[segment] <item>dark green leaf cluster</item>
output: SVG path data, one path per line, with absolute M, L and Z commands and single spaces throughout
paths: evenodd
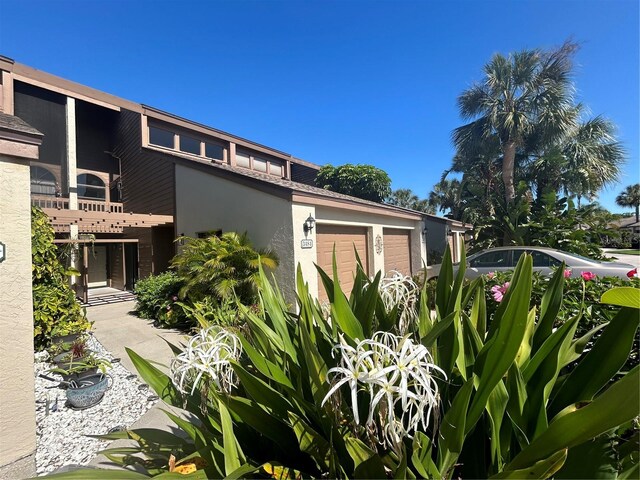
M 31 218 L 32 244 L 32 275 L 33 297 L 34 327 L 34 345 L 37 350 L 45 348 L 50 344 L 51 337 L 86 331 L 91 327 L 69 283 L 69 277 L 66 269 L 58 257 L 59 251 L 53 242 L 55 235 L 52 227 L 46 214 L 37 207 L 32 207 Z
M 391 181 L 387 173 L 380 169 L 370 165 L 360 165 L 346 164 L 341 166 L 335 167 L 331 165 L 327 165 L 321 168 L 316 177 L 315 182 L 318 187 L 375 202 L 381 203 L 391 195 Z

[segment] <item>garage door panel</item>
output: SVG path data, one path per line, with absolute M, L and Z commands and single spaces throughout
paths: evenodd
M 411 275 L 411 243 L 410 239 L 411 231 L 400 229 L 383 229 L 384 240 L 383 238 L 385 273 L 394 270 L 406 275 Z
M 316 233 L 318 264 L 329 276 L 333 276 L 332 270 L 333 250 L 335 245 L 336 259 L 338 270 L 338 279 L 344 292 L 348 295 L 353 286 L 357 262 L 354 245 L 363 264 L 364 269 L 368 274 L 367 229 L 360 227 L 318 225 Z M 319 297 L 321 301 L 327 301 L 327 296 L 321 280 L 319 278 Z

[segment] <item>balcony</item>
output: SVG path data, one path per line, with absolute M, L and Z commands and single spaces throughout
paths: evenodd
M 31 195 L 31 204 L 42 208 L 49 218 L 56 233 L 69 233 L 72 225 L 78 226 L 78 233 L 123 233 L 124 227 L 135 227 L 142 228 L 173 223 L 173 216 L 167 215 L 158 215 L 129 212 L 125 214 L 122 203 L 82 199 L 78 199 L 78 209 L 69 209 L 69 198 L 44 195 Z
M 86 212 L 98 212 L 121 213 L 123 212 L 123 204 L 116 202 L 110 202 L 82 199 L 78 199 L 78 210 Z M 31 201 L 32 205 L 45 209 L 69 210 L 69 198 L 57 197 L 49 195 L 31 195 Z

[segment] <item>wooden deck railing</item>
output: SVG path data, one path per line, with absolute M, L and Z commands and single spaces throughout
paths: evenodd
M 123 204 L 116 202 L 108 202 L 96 200 L 78 199 L 78 210 L 96 212 L 121 213 L 123 212 Z M 65 210 L 69 209 L 69 198 L 40 195 L 31 195 L 31 204 L 43 208 L 48 208 Z

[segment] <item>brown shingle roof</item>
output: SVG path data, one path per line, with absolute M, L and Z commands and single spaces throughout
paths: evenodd
M 0 112 L 0 129 L 3 130 L 12 131 L 26 134 L 31 135 L 42 136 L 42 133 L 25 122 L 25 121 L 18 117 Z

